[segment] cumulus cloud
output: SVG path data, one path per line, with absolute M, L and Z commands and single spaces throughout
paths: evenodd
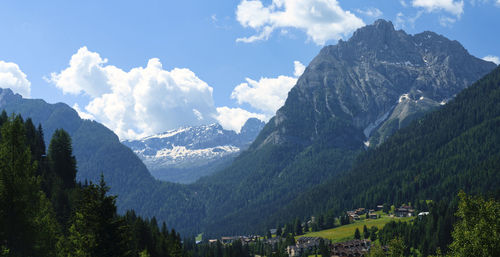
M 81 119 L 95 120 L 95 117 L 91 114 L 81 110 L 80 106 L 76 103 L 71 107 L 78 113 Z
M 489 55 L 487 56 L 486 56 L 482 58 L 483 60 L 495 63 L 496 65 L 500 65 L 500 58 L 497 56 Z
M 279 108 L 284 105 L 286 99 L 289 91 L 296 83 L 298 77 L 304 72 L 305 66 L 301 63 L 295 60 L 294 65 L 294 77 L 281 75 L 274 78 L 261 78 L 257 81 L 246 77 L 246 82 L 242 83 L 235 87 L 231 95 L 231 98 L 236 99 L 239 104 L 243 104 L 246 103 L 265 114 L 266 120 L 272 117 Z
M 304 0 L 300 1 L 292 0 L 272 0 L 271 4 L 265 7 L 261 0 L 242 0 L 237 8 L 236 16 L 239 23 L 244 27 L 256 30 L 258 34 L 247 37 L 237 39 L 238 42 L 251 42 L 268 39 L 272 32 L 277 29 L 290 28 L 294 28 L 304 30 L 310 39 L 319 45 L 324 45 L 327 40 L 337 40 L 346 36 L 358 28 L 364 26 L 364 22 L 354 14 L 341 8 L 337 0 Z
M 460 17 L 463 12 L 464 3 L 463 0 L 458 1 L 452 0 L 413 0 L 412 5 L 413 7 L 417 7 L 424 8 L 427 12 L 431 12 L 440 11 L 442 10 L 450 13 L 458 17 Z
M 302 63 L 298 61 L 294 61 L 294 76 L 296 77 L 300 77 L 303 73 L 304 72 L 306 67 Z
M 22 72 L 18 65 L 16 63 L 0 61 L 0 88 L 10 88 L 12 91 L 21 95 L 24 97 L 30 97 L 31 87 L 31 83 L 27 79 L 26 74 Z
M 218 114 L 213 101 L 212 93 L 213 89 L 188 69 L 182 69 L 176 68 L 170 71 L 164 70 L 159 59 L 154 58 L 149 60 L 146 66 L 134 68 L 127 72 L 114 66 L 106 64 L 107 60 L 100 57 L 98 53 L 89 51 L 86 47 L 82 47 L 72 56 L 68 67 L 58 73 L 52 73 L 48 80 L 61 89 L 64 93 L 88 95 L 91 99 L 83 112 L 78 105 L 74 106 L 82 118 L 92 118 L 104 124 L 111 129 L 122 139 L 131 139 L 145 136 L 184 126 L 206 124 L 214 121 Z
M 267 120 L 265 114 L 259 114 L 250 112 L 246 110 L 240 108 L 218 107 L 217 110 L 217 114 L 216 119 L 221 126 L 226 129 L 234 130 L 238 133 L 240 132 L 242 127 L 246 121 L 250 118 L 257 118 L 263 121 Z
M 363 10 L 362 9 L 358 9 L 355 11 L 363 15 L 374 18 L 377 18 L 383 15 L 382 11 L 377 8 L 367 8 Z
M 108 80 L 108 74 L 114 73 L 111 70 L 116 68 L 112 66 L 104 66 L 109 61 L 106 59 L 102 59 L 98 53 L 91 52 L 85 47 L 81 47 L 71 58 L 68 68 L 58 74 L 53 72 L 47 80 L 53 83 L 65 93 L 76 94 L 85 93 L 93 97 L 97 97 L 110 92 L 112 85 Z

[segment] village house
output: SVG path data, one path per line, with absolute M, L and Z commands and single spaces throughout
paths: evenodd
M 369 240 L 360 240 L 356 239 L 350 241 L 332 244 L 330 248 L 332 255 L 332 257 L 345 257 L 364 256 L 369 252 L 370 248 L 371 245 Z
M 349 219 L 351 222 L 355 220 L 360 220 L 360 217 L 357 213 L 356 215 L 356 211 L 347 211 L 346 214 L 348 215 Z
M 224 244 L 229 244 L 233 243 L 238 240 L 242 242 L 242 244 L 248 244 L 252 242 L 256 242 L 259 238 L 261 236 L 255 235 L 252 235 L 248 236 L 237 236 L 225 237 L 221 237 L 221 239 L 220 241 Z
M 349 215 L 349 219 L 351 222 L 355 220 L 360 220 L 360 216 L 356 214 L 351 214 L 353 215 Z
M 322 238 L 318 237 L 301 237 L 296 240 L 296 245 L 292 245 L 287 247 L 287 252 L 290 257 L 299 256 L 305 251 L 312 251 L 317 247 L 319 246 L 321 240 L 323 240 Z
M 241 238 L 237 236 L 233 236 L 231 237 L 221 237 L 221 242 L 224 244 L 230 244 Z
M 359 208 L 355 210 L 355 214 L 360 215 L 362 215 L 366 213 L 366 212 L 365 208 Z
M 395 216 L 398 217 L 411 217 L 415 215 L 415 210 L 411 208 L 411 206 L 404 205 L 399 208 L 396 208 L 395 211 Z
M 283 241 L 286 239 L 279 237 L 272 237 L 274 238 L 270 238 L 263 241 L 265 243 L 270 245 L 274 245 L 280 243 L 278 242 Z

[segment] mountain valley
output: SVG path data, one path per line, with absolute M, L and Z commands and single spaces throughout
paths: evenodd
M 378 149 L 395 132 L 432 111 L 440 108 L 462 90 L 495 68 L 494 64 L 472 56 L 458 43 L 431 32 L 409 35 L 401 30 L 396 31 L 390 21 L 378 20 L 374 24 L 361 28 L 347 41 L 341 41 L 336 45 L 324 47 L 309 65 L 289 94 L 285 104 L 258 134 L 263 123 L 254 121 L 247 131 L 243 130 L 240 134 L 223 130 L 217 125 L 171 131 L 135 142 L 124 142 L 137 152 L 154 173 L 153 167 L 167 167 L 186 171 L 186 165 L 201 172 L 195 176 L 208 175 L 189 185 L 157 181 L 151 176 L 143 163 L 132 151 L 119 142 L 118 137 L 99 123 L 80 119 L 75 111 L 63 104 L 48 104 L 41 100 L 24 99 L 8 90 L 2 90 L 0 106 L 9 113 L 19 113 L 44 126 L 47 140 L 56 128 L 64 128 L 72 136 L 78 167 L 77 179 L 81 181 L 88 180 L 97 181 L 101 172 L 111 188 L 111 193 L 119 195 L 117 203 L 120 213 L 131 208 L 144 217 L 155 217 L 185 234 L 194 234 L 204 230 L 209 235 L 254 233 L 275 225 L 283 219 L 312 214 L 320 209 L 297 211 L 295 203 L 309 198 L 308 192 L 316 192 L 318 185 L 333 185 L 339 176 L 356 166 L 366 149 Z M 217 156 L 222 163 L 214 162 L 212 170 L 200 165 Z M 196 179 L 177 178 L 177 181 L 191 182 Z M 339 210 L 346 206 L 325 204 Z M 233 152 L 241 152 L 234 158 Z M 151 155 L 163 158 L 151 159 Z M 324 201 L 336 201 L 328 197 Z M 255 141 L 247 146 L 257 134 Z M 285 216 L 281 210 L 288 210 Z

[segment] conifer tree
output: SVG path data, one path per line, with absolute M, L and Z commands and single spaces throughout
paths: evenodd
M 2 249 L 8 251 L 8 256 L 55 256 L 55 245 L 59 229 L 49 202 L 41 190 L 39 180 L 35 175 L 36 166 L 31 159 L 31 153 L 26 140 L 24 123 L 20 115 L 4 121 L 1 130 L 0 156 L 0 245 Z
M 356 239 L 360 239 L 361 237 L 360 232 L 358 228 L 357 227 L 354 234 L 354 238 Z
M 71 138 L 67 132 L 63 129 L 59 129 L 54 132 L 49 146 L 48 155 L 51 170 L 62 180 L 63 189 L 73 188 L 76 183 L 76 161 L 75 157 L 72 152 Z
M 131 238 L 123 218 L 118 217 L 116 213 L 115 197 L 106 195 L 109 189 L 106 185 L 102 176 L 99 185 L 91 184 L 82 190 L 82 198 L 74 215 L 72 223 L 69 230 L 68 243 L 63 247 L 68 255 L 73 256 L 91 256 L 95 257 L 108 256 L 132 256 L 133 252 Z
M 71 215 L 72 203 L 75 201 L 70 198 L 73 194 L 73 190 L 76 186 L 76 160 L 72 152 L 71 138 L 67 132 L 62 129 L 58 129 L 54 133 L 50 142 L 47 156 L 49 165 L 48 171 L 46 171 L 44 176 L 50 189 L 47 194 L 50 198 L 55 210 L 58 221 L 65 226 L 69 222 Z
M 370 237 L 370 233 L 367 228 L 365 224 L 363 227 L 363 235 L 364 239 L 368 239 Z

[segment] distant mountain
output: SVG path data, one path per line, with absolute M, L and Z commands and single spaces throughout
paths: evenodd
M 120 143 L 117 136 L 110 130 L 101 124 L 94 121 L 80 119 L 80 118 L 75 110 L 63 103 L 49 104 L 40 99 L 26 99 L 19 95 L 14 93 L 9 89 L 0 89 L 0 109 L 4 109 L 9 114 L 13 113 L 20 114 L 25 118 L 32 118 L 35 125 L 41 124 L 44 130 L 44 134 L 46 145 L 48 145 L 54 131 L 59 128 L 65 129 L 71 136 L 78 167 L 77 180 L 81 181 L 85 180 L 94 181 L 98 181 L 101 172 L 104 173 L 106 180 L 112 188 L 111 192 L 115 194 L 120 194 L 122 199 L 128 196 L 127 186 L 119 184 L 124 178 L 122 173 L 126 173 L 130 177 L 134 177 L 135 183 L 139 184 L 143 181 L 154 181 L 154 178 L 150 176 L 146 168 L 130 149 Z M 136 187 L 131 184 L 126 185 Z
M 243 126 L 240 133 L 224 129 L 218 124 L 204 125 L 196 127 L 186 127 L 147 137 L 137 140 L 129 140 L 121 142 L 130 147 L 144 163 L 148 168 L 152 175 L 158 179 L 167 181 L 183 183 L 190 183 L 195 181 L 200 177 L 209 175 L 217 170 L 229 165 L 234 158 L 251 144 L 263 127 L 265 123 L 255 118 L 251 118 Z
M 54 131 L 62 127 L 72 136 L 73 152 L 77 160 L 77 180 L 82 181 L 86 180 L 98 182 L 102 172 L 107 183 L 111 188 L 110 193 L 118 196 L 117 203 L 118 209 L 122 214 L 125 210 L 133 209 L 139 214 L 145 217 L 157 216 L 159 220 L 166 221 L 169 227 L 192 228 L 190 232 L 194 230 L 204 215 L 203 205 L 193 191 L 189 190 L 181 185 L 158 181 L 152 177 L 143 163 L 127 146 L 121 144 L 117 136 L 110 130 L 98 122 L 80 119 L 76 111 L 67 105 L 62 103 L 51 104 L 39 99 L 26 99 L 18 94 L 14 94 L 10 89 L 0 89 L 0 110 L 4 109 L 9 114 L 21 114 L 25 119 L 30 117 L 35 125 L 41 124 L 44 130 L 46 145 L 48 145 Z M 186 219 L 187 212 L 192 219 Z

